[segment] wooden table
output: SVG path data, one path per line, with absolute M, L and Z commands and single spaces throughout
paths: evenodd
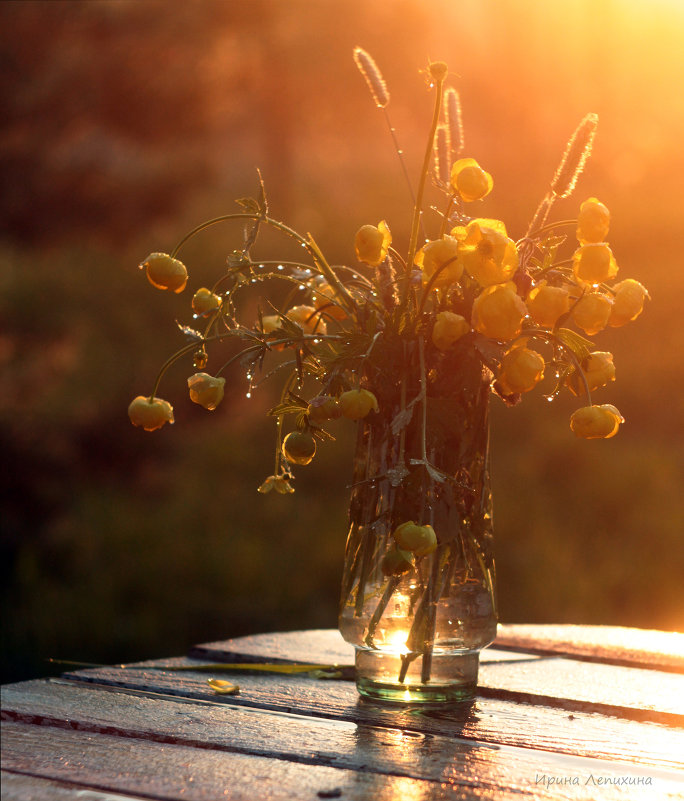
M 479 694 L 473 703 L 438 711 L 377 706 L 359 699 L 352 680 L 322 680 L 308 675 L 174 671 L 167 668 L 221 661 L 352 663 L 352 650 L 334 630 L 268 634 L 197 646 L 188 657 L 70 672 L 59 678 L 24 682 L 2 687 L 2 798 L 107 801 L 124 798 L 183 799 L 373 799 L 537 798 L 542 799 L 684 799 L 684 635 L 600 627 L 501 626 L 495 646 L 482 653 Z M 207 682 L 212 676 L 240 684 L 239 695 L 217 695 Z

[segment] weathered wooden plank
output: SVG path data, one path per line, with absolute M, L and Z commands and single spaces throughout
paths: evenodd
M 524 655 L 508 651 L 507 656 L 517 655 L 517 659 L 509 664 L 497 656 L 506 652 L 486 649 L 482 652 L 479 683 L 482 694 L 516 698 L 533 703 L 536 699 L 547 704 L 555 704 L 569 711 L 592 711 L 675 725 L 684 725 L 684 676 L 636 668 L 558 658 L 526 659 Z M 259 635 L 198 646 L 190 653 L 214 661 L 241 661 L 241 655 L 250 660 L 254 658 L 329 663 L 353 664 L 353 648 L 347 644 L 336 630 L 311 630 L 313 631 Z
M 176 699 L 138 697 L 122 692 L 104 692 L 95 688 L 41 681 L 33 681 L 4 688 L 2 694 L 2 720 L 74 729 L 95 733 L 114 734 L 154 741 L 270 757 L 440 782 L 456 772 L 465 783 L 477 788 L 482 786 L 479 776 L 500 777 L 495 783 L 516 788 L 525 788 L 541 763 L 556 776 L 574 773 L 633 777 L 635 787 L 639 776 L 684 783 L 684 771 L 637 767 L 629 764 L 548 754 L 527 748 L 492 747 L 454 736 L 428 735 L 397 729 L 343 721 L 334 721 L 212 703 L 192 702 L 181 703 Z
M 684 634 L 680 633 L 611 626 L 559 625 L 551 626 L 541 625 L 500 624 L 494 646 L 527 651 L 538 654 L 562 654 L 595 661 L 666 671 L 684 672 Z
M 219 661 L 230 662 L 233 657 L 242 657 L 241 661 L 251 661 L 248 657 L 253 657 L 255 661 L 269 660 L 275 663 L 284 662 L 308 662 L 312 660 L 312 654 L 316 653 L 318 662 L 329 664 L 354 665 L 355 648 L 345 641 L 337 630 L 330 629 L 312 630 L 261 634 L 196 645 L 191 649 L 189 656 L 210 661 Z M 536 655 L 501 650 L 490 647 L 482 651 L 480 657 L 482 663 L 505 661 L 534 660 Z
M 135 795 L 104 792 L 71 782 L 59 782 L 22 774 L 18 774 L 2 771 L 0 777 L 3 801 L 75 801 L 113 801 L 143 801 L 142 797 Z
M 389 708 L 360 700 L 353 683 L 340 681 L 327 682 L 300 676 L 242 674 L 234 679 L 242 688 L 239 696 L 216 696 L 207 684 L 207 673 L 175 672 L 160 670 L 102 668 L 70 674 L 74 679 L 158 694 L 218 701 L 231 704 L 390 727 L 427 734 L 445 734 L 488 743 L 528 747 L 573 755 L 631 761 L 639 764 L 679 768 L 684 747 L 684 731 L 650 723 L 641 723 L 579 712 L 570 714 L 560 709 L 479 696 L 475 702 L 439 711 L 422 711 L 415 708 Z M 189 659 L 168 660 L 173 664 L 189 664 Z
M 602 799 L 643 798 L 645 789 L 660 799 L 678 797 L 683 785 L 671 776 L 630 773 L 588 760 L 567 760 L 559 766 L 552 754 L 542 754 L 542 760 L 529 768 L 530 774 L 502 771 L 497 748 L 472 749 L 472 761 L 439 765 L 443 777 L 438 781 L 316 764 L 275 753 L 263 756 L 170 743 L 162 745 L 138 737 L 86 732 L 43 725 L 3 723 L 3 769 L 24 772 L 47 779 L 79 782 L 107 792 L 122 793 L 132 792 L 162 799 L 255 799 L 313 798 L 336 791 L 344 799 L 393 799 L 400 796 L 415 799 L 492 798 L 510 799 L 525 796 L 543 799 L 595 799 L 597 782 L 602 786 Z M 389 732 L 384 730 L 376 748 L 400 754 L 407 749 L 402 739 L 387 740 Z M 418 747 L 409 751 L 408 760 L 427 767 L 430 761 Z M 370 744 L 357 738 L 356 746 L 359 761 L 371 750 Z
M 532 662 L 487 664 L 482 666 L 479 682 L 482 688 L 505 691 L 508 696 L 534 701 L 535 696 L 592 705 L 597 710 L 641 720 L 650 720 L 684 726 L 684 675 L 668 672 L 660 673 L 656 671 L 591 662 L 584 662 L 564 657 L 550 657 Z

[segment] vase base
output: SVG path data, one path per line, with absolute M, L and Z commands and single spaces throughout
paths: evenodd
M 476 693 L 479 659 L 479 652 L 432 654 L 428 681 L 423 680 L 423 659 L 420 655 L 405 666 L 406 656 L 359 648 L 356 652 L 356 681 L 359 694 L 375 701 L 398 704 L 441 705 L 473 700 Z

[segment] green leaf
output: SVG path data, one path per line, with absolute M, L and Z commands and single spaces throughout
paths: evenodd
M 235 202 L 243 209 L 248 213 L 260 214 L 261 209 L 260 205 L 258 201 L 251 197 L 245 197 L 241 198 L 237 198 Z
M 204 338 L 202 334 L 196 330 L 190 327 L 177 322 L 178 327 L 183 334 L 185 336 L 191 341 L 203 341 Z
M 284 400 L 272 408 L 266 413 L 270 416 L 280 416 L 288 414 L 299 414 L 306 411 L 309 405 L 307 401 L 294 393 L 289 392 Z
M 580 362 L 581 362 L 589 356 L 593 347 L 595 347 L 594 343 L 570 329 L 560 328 L 555 331 L 555 336 L 568 348 L 572 351 Z

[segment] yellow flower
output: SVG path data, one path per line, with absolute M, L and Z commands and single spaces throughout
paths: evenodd
M 267 477 L 262 484 L 258 487 L 257 491 L 262 494 L 266 494 L 272 491 L 274 491 L 279 494 L 287 494 L 294 493 L 295 489 L 291 486 L 290 482 L 291 476 L 288 474 L 284 474 L 280 475 L 272 475 Z
M 453 191 L 460 196 L 463 201 L 470 202 L 482 199 L 492 191 L 493 181 L 491 175 L 483 170 L 474 158 L 464 158 L 455 162 L 451 170 L 451 186 Z
M 355 248 L 357 259 L 372 266 L 377 266 L 386 258 L 389 247 L 392 241 L 391 234 L 386 222 L 384 220 L 379 223 L 377 227 L 372 225 L 364 225 L 358 230 L 355 236 Z
M 336 398 L 325 395 L 319 395 L 311 400 L 307 410 L 307 416 L 311 422 L 324 422 L 328 420 L 336 419 L 340 417 L 342 413 Z
M 497 379 L 504 394 L 508 395 L 518 393 L 524 393 L 529 391 L 543 378 L 545 363 L 544 359 L 538 352 L 523 346 L 512 347 L 503 357 Z
M 645 300 L 650 297 L 645 287 L 639 282 L 633 279 L 627 279 L 613 286 L 615 295 L 608 324 L 613 327 L 619 327 L 635 319 L 641 314 Z
M 444 351 L 448 350 L 463 336 L 471 330 L 470 325 L 464 317 L 458 314 L 447 311 L 437 313 L 431 336 L 433 344 L 440 350 Z
M 587 293 L 581 297 L 574 307 L 572 312 L 572 316 L 577 326 L 584 330 L 586 334 L 592 335 L 602 330 L 606 327 L 611 311 L 612 305 L 612 301 L 604 295 L 597 293 Z
M 618 271 L 618 267 L 611 250 L 606 243 L 588 243 L 578 248 L 573 255 L 573 268 L 575 279 L 581 284 L 597 285 L 615 277 Z
M 221 297 L 213 293 L 207 288 L 202 287 L 196 291 L 192 299 L 192 308 L 196 315 L 203 315 L 218 309 L 222 306 L 222 301 Z
M 282 446 L 282 454 L 289 462 L 299 465 L 306 465 L 310 463 L 314 457 L 316 452 L 316 443 L 312 434 L 307 431 L 293 431 L 288 434 L 283 441 Z
M 365 417 L 372 411 L 378 412 L 379 408 L 376 396 L 370 391 L 363 389 L 354 389 L 343 393 L 338 400 L 339 406 L 342 416 L 349 419 L 357 420 Z
M 511 340 L 520 333 L 527 310 L 524 303 L 515 290 L 515 285 L 511 282 L 485 288 L 474 301 L 472 321 L 475 329 L 486 336 L 501 341 Z
M 381 569 L 384 575 L 389 576 L 397 576 L 410 570 L 413 566 L 412 557 L 411 553 L 397 548 L 393 548 L 384 555 L 381 562 Z
M 159 398 L 150 398 L 143 396 L 138 396 L 129 404 L 128 411 L 129 418 L 135 426 L 143 427 L 147 431 L 152 431 L 160 428 L 167 422 L 174 424 L 174 418 L 173 409 L 170 403 Z
M 436 278 L 433 287 L 444 287 L 452 284 L 459 280 L 463 272 L 463 266 L 458 259 L 459 251 L 459 243 L 454 237 L 446 236 L 444 238 L 427 242 L 416 254 L 414 262 L 423 272 L 423 282 L 427 283 L 440 267 L 445 265 Z
M 282 328 L 282 322 L 280 316 L 276 314 L 272 315 L 263 315 L 261 319 L 263 333 L 266 334 L 283 329 Z M 277 351 L 283 351 L 286 346 L 285 344 L 271 345 L 272 350 Z
M 321 311 L 326 315 L 336 320 L 341 321 L 346 319 L 348 315 L 344 308 L 340 305 L 334 290 L 323 275 L 318 275 L 310 283 L 313 294 L 313 299 L 316 309 Z
M 625 421 L 615 406 L 608 404 L 584 407 L 580 408 L 573 413 L 570 420 L 571 430 L 579 437 L 588 439 L 601 438 L 610 438 L 618 432 L 619 425 Z
M 140 269 L 144 268 L 149 281 L 154 287 L 164 290 L 170 290 L 176 293 L 182 292 L 186 285 L 188 277 L 187 269 L 182 262 L 165 253 L 151 253 L 140 265 Z
M 610 213 L 607 207 L 597 199 L 592 197 L 582 203 L 578 217 L 578 226 L 576 231 L 576 235 L 581 244 L 604 242 L 608 233 L 610 222 Z
M 418 558 L 429 554 L 436 550 L 438 544 L 436 535 L 432 526 L 428 525 L 421 526 L 416 524 L 411 520 L 400 525 L 396 528 L 393 534 L 398 550 L 413 552 Z
M 581 366 L 589 388 L 590 392 L 607 385 L 611 381 L 615 381 L 615 367 L 613 363 L 613 355 L 609 352 L 592 352 L 583 362 Z M 566 380 L 566 384 L 572 393 L 580 397 L 585 391 L 584 383 L 577 372 L 573 371 Z
M 214 377 L 204 372 L 200 372 L 193 375 L 187 379 L 190 398 L 193 402 L 202 406 L 208 410 L 215 410 L 224 397 L 224 391 L 225 379 L 222 377 Z
M 451 231 L 459 240 L 459 260 L 464 265 L 466 272 L 482 286 L 490 286 L 508 281 L 516 271 L 518 266 L 518 253 L 514 242 L 506 234 L 505 225 L 500 221 L 481 219 L 474 219 L 465 228 L 457 227 Z
M 326 325 L 320 314 L 315 307 L 306 305 L 299 305 L 291 308 L 285 315 L 288 319 L 297 324 L 305 333 L 312 334 L 320 334 L 322 335 L 326 333 Z
M 527 298 L 527 308 L 532 319 L 540 326 L 553 328 L 559 318 L 569 310 L 570 300 L 568 290 L 562 287 L 550 286 L 544 283 L 540 283 L 531 290 Z

